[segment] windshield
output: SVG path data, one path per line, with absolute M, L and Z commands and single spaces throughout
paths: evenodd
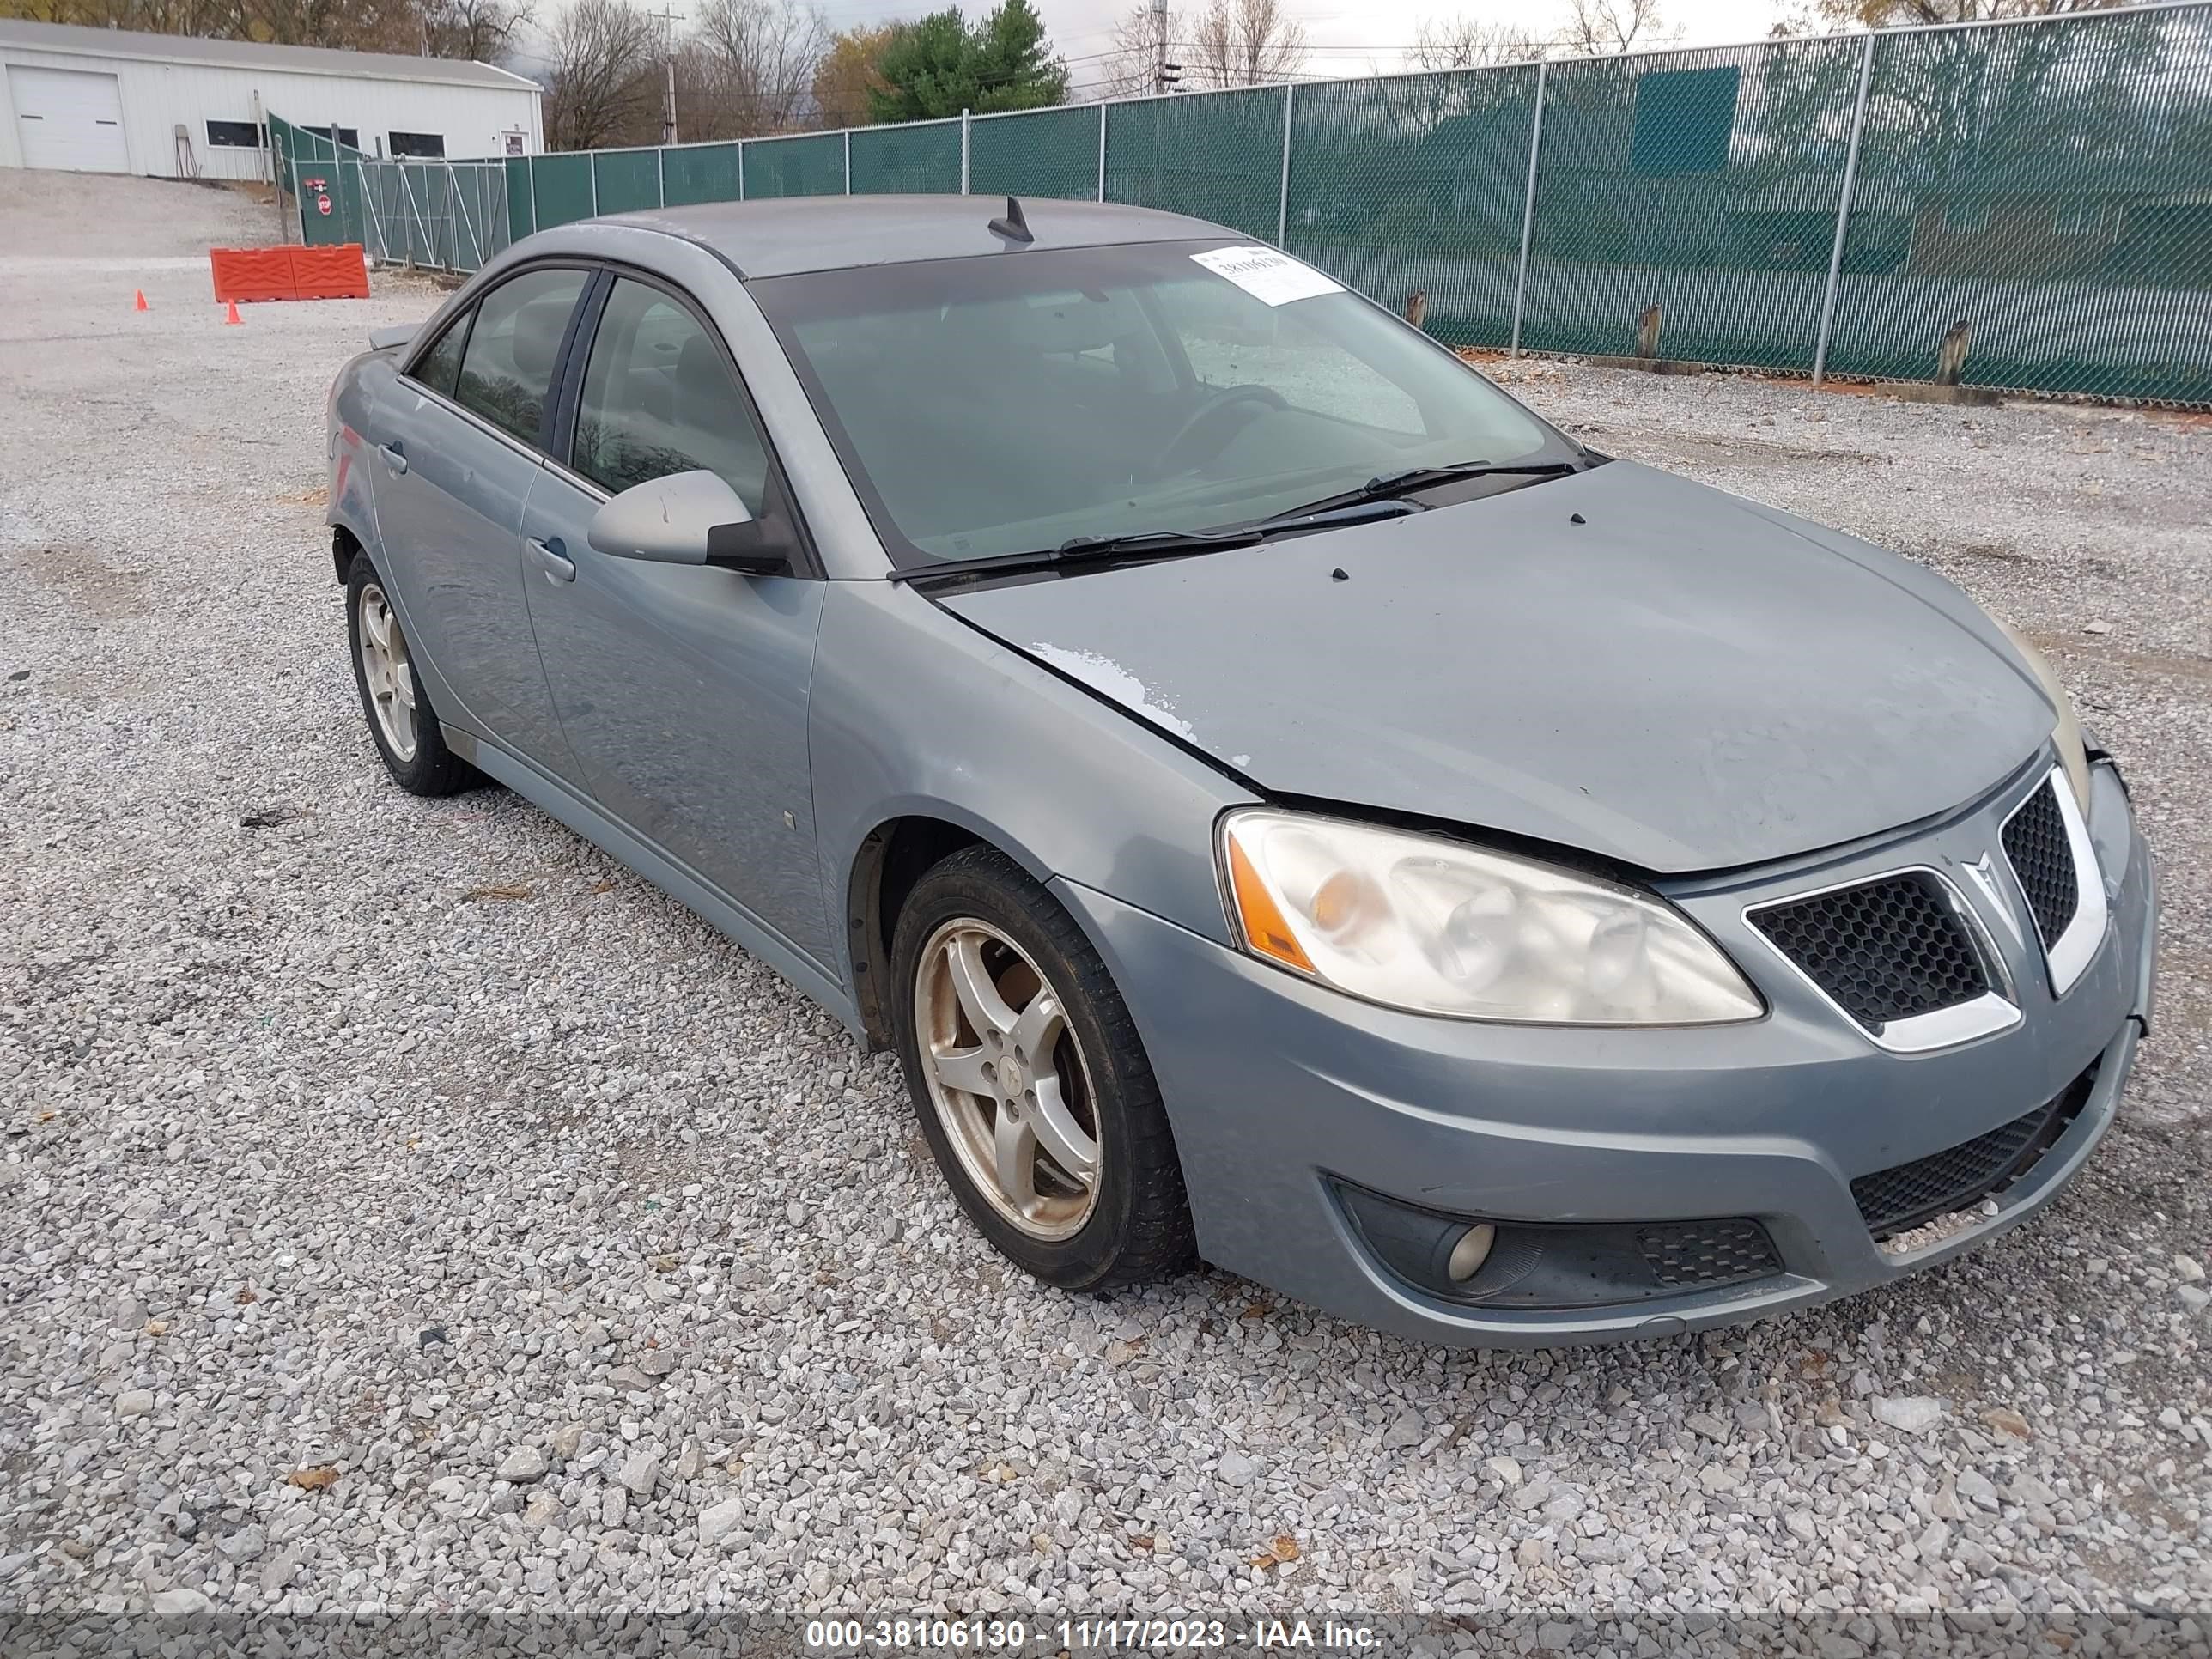
M 1057 250 L 861 268 L 758 281 L 750 287 L 785 346 L 882 536 L 902 567 L 1036 551 L 1079 538 L 1212 529 L 1264 519 L 1408 469 L 1485 462 L 1504 465 L 1573 459 L 1570 444 L 1444 349 L 1316 271 L 1274 251 L 1212 240 Z

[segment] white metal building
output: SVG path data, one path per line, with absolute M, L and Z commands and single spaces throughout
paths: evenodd
M 326 130 L 370 155 L 473 158 L 541 151 L 540 87 L 519 75 L 478 63 L 120 31 L 0 19 L 0 166 L 251 180 L 266 176 L 264 116 L 272 113 L 301 127 Z

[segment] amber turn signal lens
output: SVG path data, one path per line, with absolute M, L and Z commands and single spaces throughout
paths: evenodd
M 1280 911 L 1238 842 L 1231 836 L 1227 839 L 1227 852 L 1232 888 L 1247 944 L 1255 951 L 1311 975 L 1314 965 L 1288 926 Z

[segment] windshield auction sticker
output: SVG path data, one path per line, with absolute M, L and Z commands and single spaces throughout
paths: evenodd
M 1343 291 L 1343 285 L 1321 272 L 1271 247 L 1249 246 L 1225 248 L 1189 256 L 1197 263 L 1240 287 L 1268 306 L 1278 306 L 1297 300 Z

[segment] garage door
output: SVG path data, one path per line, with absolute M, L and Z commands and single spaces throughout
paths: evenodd
M 12 65 L 7 70 L 9 95 L 15 112 L 24 165 L 27 167 L 121 173 L 130 171 L 117 76 L 108 74 Z

